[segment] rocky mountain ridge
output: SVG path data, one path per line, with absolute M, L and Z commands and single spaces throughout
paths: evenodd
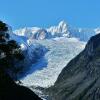
M 100 98 L 100 34 L 96 34 L 98 35 L 91 37 L 91 38 L 87 44 L 85 49 L 77 56 L 69 62 L 67 66 L 63 69 L 58 78 L 56 82 L 55 81 L 55 85 L 48 89 L 49 90 L 50 100 L 99 100 Z
M 19 29 L 14 31 L 15 34 L 20 36 L 24 36 L 32 40 L 32 39 L 41 40 L 46 39 L 50 39 L 58 37 L 66 37 L 70 38 L 68 37 L 73 37 L 77 38 L 82 41 L 88 41 L 90 37 L 96 34 L 100 31 L 100 28 L 91 29 L 85 28 L 76 28 L 71 26 L 64 21 L 61 21 L 58 25 L 54 26 L 49 27 L 51 28 L 46 28 L 32 27 L 27 27 Z

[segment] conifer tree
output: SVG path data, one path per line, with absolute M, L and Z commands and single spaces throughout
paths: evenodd
M 0 70 L 2 70 L 6 72 L 14 71 L 13 72 L 16 77 L 17 72 L 21 69 L 19 69 L 16 67 L 16 63 L 21 62 L 19 61 L 24 60 L 24 55 L 23 55 L 20 47 L 16 41 L 14 40 L 10 40 L 9 37 L 10 39 L 10 35 L 8 33 L 8 28 L 6 24 L 1 21 L 0 22 Z

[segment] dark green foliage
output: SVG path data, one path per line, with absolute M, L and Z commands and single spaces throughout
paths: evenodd
M 16 48 L 20 48 L 20 47 L 15 40 L 10 40 L 9 42 L 8 40 L 8 44 L 11 48 L 15 49 Z
M 8 28 L 6 24 L 1 21 L 0 22 L 0 31 L 4 31 L 3 32 L 8 30 Z
M 8 33 L 7 34 L 8 29 L 7 25 L 4 23 L 0 21 L 0 66 L 1 70 L 6 70 L 4 71 L 10 70 L 8 71 L 13 71 L 13 73 L 16 73 L 19 69 L 18 67 L 18 70 L 16 64 L 22 60 L 24 59 L 24 55 L 23 55 L 19 45 L 18 44 L 15 40 L 9 40 L 9 36 L 10 37 Z
M 24 55 L 23 55 L 21 50 L 20 47 L 15 40 L 9 40 L 9 34 L 7 33 L 8 29 L 8 28 L 5 23 L 4 24 L 1 20 L 0 23 L 0 100 L 25 100 L 23 99 L 28 100 L 43 100 L 41 99 L 29 89 L 25 87 L 17 85 L 12 79 L 13 76 L 17 81 L 17 73 L 22 70 L 22 67 L 24 66 L 17 67 L 16 64 L 19 64 L 20 61 L 24 59 Z M 10 72 L 14 71 L 13 72 L 13 73 Z

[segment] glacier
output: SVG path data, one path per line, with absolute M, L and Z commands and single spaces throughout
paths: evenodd
M 23 28 L 13 31 L 12 38 L 19 42 L 20 45 L 23 51 L 27 51 L 28 53 L 27 60 L 25 60 L 32 63 L 29 66 L 28 64 L 29 69 L 24 72 L 23 77 L 19 80 L 24 84 L 21 84 L 30 87 L 34 86 L 35 87 L 41 87 L 46 88 L 52 86 L 55 82 L 58 76 L 62 70 L 67 64 L 67 63 L 77 55 L 84 49 L 86 44 L 90 37 L 100 32 L 100 28 L 91 29 L 83 28 L 79 28 L 73 27 L 69 25 L 65 21 L 61 21 L 58 25 L 54 26 L 52 26 L 49 28 L 31 27 L 27 27 Z M 38 94 L 36 91 L 40 92 L 42 92 L 35 89 L 32 90 L 34 91 Z M 38 60 L 34 63 L 34 59 L 36 59 Z M 38 59 L 37 59 L 37 55 L 38 57 L 39 55 Z
M 34 51 L 41 55 L 36 63 L 32 63 L 30 67 L 30 70 L 26 72 L 27 74 L 25 75 L 27 76 L 20 80 L 22 81 L 24 85 L 31 86 L 31 85 L 43 87 L 47 87 L 53 85 L 62 69 L 66 66 L 67 63 L 84 49 L 86 43 L 89 39 L 92 36 L 98 33 L 99 33 L 100 29 L 98 28 L 94 29 L 80 28 L 76 28 L 69 25 L 65 21 L 61 21 L 58 25 L 54 26 L 49 27 L 51 28 L 47 28 L 33 27 L 27 27 L 20 29 L 14 31 L 12 37 L 14 34 L 14 38 L 16 36 L 17 41 L 20 41 L 20 46 L 21 44 L 22 49 L 27 49 L 28 46 L 28 57 L 32 60 L 34 60 L 30 58 L 35 58 L 32 52 Z M 43 50 L 44 52 L 46 47 L 48 50 L 48 51 L 42 54 L 43 53 L 39 53 Z M 40 47 L 39 51 L 37 51 L 38 49 L 33 49 L 37 47 L 38 46 Z
M 47 61 L 43 60 L 45 59 L 40 59 L 37 64 L 33 64 L 31 67 L 29 74 L 24 78 L 21 80 L 23 84 L 27 86 L 31 86 L 33 85 L 37 87 L 48 87 L 52 85 L 53 85 L 61 71 L 68 62 L 80 52 L 84 48 L 85 44 L 84 42 L 78 42 L 80 41 L 74 38 L 69 38 L 71 39 L 65 38 L 59 38 L 57 39 L 58 38 L 51 40 L 39 40 L 34 42 L 40 43 L 50 50 L 46 53 L 44 57 Z M 35 70 L 35 72 L 32 73 L 31 71 L 33 70 L 34 71 L 34 68 L 37 68 L 37 70 Z

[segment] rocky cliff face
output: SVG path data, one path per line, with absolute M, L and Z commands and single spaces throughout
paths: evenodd
M 67 66 L 63 69 L 56 82 L 55 81 L 55 85 L 48 89 L 49 90 L 50 100 L 100 100 L 100 34 L 97 35 L 92 37 L 87 44 L 85 49 L 76 57 L 69 62 Z

